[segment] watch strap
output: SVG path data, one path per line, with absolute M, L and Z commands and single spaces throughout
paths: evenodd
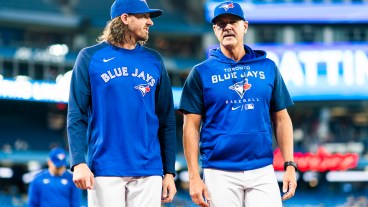
M 284 163 L 284 169 L 286 172 L 286 168 L 289 166 L 293 166 L 295 169 L 296 172 L 298 170 L 298 166 L 296 162 L 292 161 L 287 161 L 285 162 Z

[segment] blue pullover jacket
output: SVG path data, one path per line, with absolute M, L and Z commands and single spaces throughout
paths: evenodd
M 185 113 L 192 113 L 202 115 L 202 119 L 200 135 L 200 148 L 202 167 L 236 171 L 256 169 L 273 163 L 272 134 L 271 113 L 279 111 L 293 104 L 280 73 L 274 62 L 267 58 L 265 51 L 253 51 L 250 47 L 244 46 L 246 54 L 241 60 L 237 62 L 224 56 L 220 49 L 215 49 L 210 52 L 210 58 L 194 67 L 185 83 L 180 103 L 179 110 Z
M 95 176 L 139 176 L 162 175 L 166 173 L 175 173 L 176 137 L 176 122 L 170 81 L 161 57 L 156 51 L 137 45 L 135 49 L 129 50 L 116 47 L 105 42 L 82 50 L 79 54 L 73 69 L 68 110 L 68 135 L 71 158 L 71 166 L 86 162 Z

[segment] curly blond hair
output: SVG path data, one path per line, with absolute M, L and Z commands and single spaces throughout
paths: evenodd
M 97 38 L 97 43 L 106 42 L 116 46 L 121 45 L 129 41 L 128 40 L 127 38 L 129 38 L 127 34 L 128 29 L 128 25 L 123 24 L 120 18 L 120 16 L 118 16 L 113 19 L 107 23 L 101 35 Z M 138 41 L 139 45 L 143 45 L 147 42 L 145 41 Z

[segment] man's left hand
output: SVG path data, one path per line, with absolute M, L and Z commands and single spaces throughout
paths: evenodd
M 294 196 L 297 186 L 296 178 L 296 174 L 295 169 L 293 166 L 289 166 L 286 170 L 284 175 L 283 178 L 283 191 L 284 195 L 282 196 L 282 200 L 286 200 L 289 199 Z
M 171 174 L 165 174 L 164 178 L 163 179 L 163 184 L 162 182 L 163 190 L 161 200 L 162 203 L 167 203 L 172 202 L 173 199 L 177 191 L 176 188 L 174 180 L 174 176 Z

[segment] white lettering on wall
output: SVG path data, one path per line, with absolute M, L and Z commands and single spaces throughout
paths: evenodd
M 332 87 L 340 85 L 351 86 L 355 85 L 360 86 L 368 84 L 368 59 L 367 54 L 361 50 L 304 50 L 296 51 L 288 50 L 279 55 L 268 51 L 268 57 L 274 61 L 282 74 L 286 84 L 300 87 L 311 86 L 318 86 L 320 80 L 325 79 L 327 84 Z
M 366 55 L 363 51 L 356 51 L 355 54 L 355 63 L 356 79 L 357 85 L 363 85 L 367 84 L 368 80 L 368 59 Z
M 291 51 L 286 51 L 282 57 L 280 62 L 279 69 L 283 76 L 284 80 L 286 83 L 291 82 L 296 86 L 300 86 L 304 85 L 304 76 L 301 64 L 297 57 L 295 53 Z
M 350 86 L 354 84 L 354 64 L 353 55 L 352 51 L 344 51 L 343 54 L 343 63 L 342 65 L 343 69 L 343 73 L 344 81 L 346 84 L 346 85 Z

